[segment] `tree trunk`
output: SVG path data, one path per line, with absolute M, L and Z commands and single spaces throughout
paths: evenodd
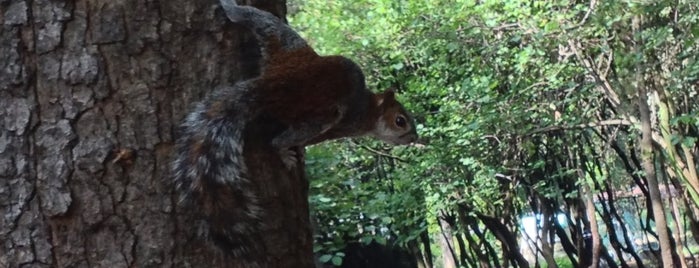
M 593 203 L 594 196 L 589 186 L 586 184 L 582 186 L 583 190 L 582 196 L 583 196 L 585 204 L 585 213 L 587 218 L 589 222 L 590 239 L 591 245 L 586 244 L 588 240 L 583 232 L 583 238 L 585 249 L 589 246 L 591 249 L 589 262 L 585 261 L 590 264 L 586 266 L 592 268 L 599 267 L 600 254 L 602 245 L 596 215 L 596 211 L 594 201 Z
M 652 211 L 661 251 L 663 267 L 674 267 L 672 256 L 672 249 L 665 214 L 665 210 L 663 204 L 658 181 L 655 172 L 653 146 L 650 138 L 651 134 L 650 111 L 647 102 L 646 92 L 640 85 L 639 90 L 639 104 L 641 116 L 641 126 L 642 138 L 640 143 L 643 169 L 645 171 L 652 205 Z
M 442 267 L 447 268 L 453 268 L 457 267 L 456 254 L 453 245 L 453 236 L 452 227 L 446 218 L 446 217 L 450 217 L 442 210 L 440 210 L 437 220 L 440 228 L 439 240 L 439 244 L 442 254 Z
M 423 262 L 427 268 L 431 268 L 434 267 L 430 245 L 430 241 L 429 234 L 427 230 L 424 230 L 420 235 L 420 242 L 421 242 L 425 252 L 424 251 L 423 258 Z
M 550 238 L 552 225 L 551 221 L 556 219 L 554 214 L 550 212 L 550 209 L 544 208 L 542 211 L 542 216 L 541 239 L 542 255 L 546 262 L 547 267 L 558 268 L 557 264 L 554 258 L 554 245 L 552 244 L 553 238 Z
M 415 257 L 415 261 L 417 265 L 416 267 L 419 268 L 427 268 L 426 262 L 422 252 L 417 241 L 418 240 L 413 240 L 409 242 L 408 243 L 408 248 L 411 254 Z
M 506 256 L 507 261 L 511 261 L 513 264 L 516 263 L 518 267 L 528 268 L 529 264 L 522 254 L 515 235 L 508 229 L 506 225 L 501 222 L 497 219 L 477 212 L 477 216 L 489 231 L 490 230 L 501 243 L 502 249 Z M 490 258 L 496 261 L 496 266 L 499 266 L 496 258 Z
M 0 225 L 0 267 L 18 267 L 22 265 L 37 267 L 197 267 L 246 266 L 246 262 L 227 258 L 207 241 L 199 239 L 194 211 L 179 206 L 168 180 L 174 130 L 194 102 L 218 85 L 230 84 L 241 78 L 256 74 L 258 52 L 252 39 L 227 20 L 217 1 L 163 1 L 107 0 L 87 1 L 12 0 L 0 2 L 0 66 L 0 130 L 0 212 L 3 216 Z M 255 159 L 248 159 L 249 172 L 255 175 L 263 192 L 261 201 L 270 212 L 266 214 L 263 243 L 269 248 L 269 255 L 257 263 L 272 263 L 280 267 L 312 267 L 311 237 L 308 225 L 307 183 L 302 169 L 288 173 L 277 163 L 266 158 L 269 152 L 252 149 Z M 265 1 L 275 14 L 285 15 L 284 0 Z
M 655 169 L 654 160 L 654 150 L 652 140 L 651 113 L 648 101 L 648 90 L 644 82 L 643 73 L 640 67 L 636 70 L 637 77 L 635 86 L 638 91 L 638 104 L 640 116 L 641 130 L 641 139 L 640 144 L 642 162 L 642 166 L 645 173 L 650 195 L 650 200 L 661 252 L 661 256 L 663 267 L 674 267 L 672 255 L 673 249 L 671 245 L 667 222 L 665 216 L 665 210 L 663 204 Z M 632 25 L 635 35 L 638 35 L 641 23 L 641 18 L 637 16 L 633 18 Z M 640 41 L 634 47 L 635 51 L 639 52 Z

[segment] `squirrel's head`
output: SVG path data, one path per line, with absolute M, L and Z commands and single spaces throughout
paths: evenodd
M 391 144 L 408 144 L 416 141 L 418 137 L 415 127 L 414 119 L 395 98 L 395 94 L 393 90 L 388 90 L 383 93 L 375 95 L 377 99 L 376 104 L 380 107 L 381 113 L 375 127 L 371 134 L 372 136 Z

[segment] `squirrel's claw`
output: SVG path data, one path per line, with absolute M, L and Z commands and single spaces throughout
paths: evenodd
M 297 154 L 295 150 L 291 148 L 281 148 L 279 152 L 282 161 L 289 170 L 290 170 L 296 166 L 298 158 L 297 159 Z

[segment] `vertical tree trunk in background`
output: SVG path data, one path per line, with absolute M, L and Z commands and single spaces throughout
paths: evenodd
M 554 251 L 552 243 L 551 244 L 552 239 L 550 238 L 552 225 L 551 221 L 556 219 L 554 214 L 549 209 L 544 208 L 542 211 L 541 243 L 542 251 L 541 253 L 548 267 L 554 268 L 558 268 L 554 256 Z
M 665 216 L 665 208 L 664 208 L 657 178 L 654 160 L 654 150 L 652 140 L 651 113 L 648 101 L 648 90 L 644 82 L 643 71 L 639 66 L 636 70 L 636 79 L 635 84 L 638 94 L 638 104 L 640 116 L 641 130 L 642 137 L 639 144 L 641 151 L 641 164 L 644 171 L 649 191 L 650 200 L 661 252 L 661 256 L 663 267 L 674 267 L 672 255 L 673 249 L 671 245 L 667 222 Z M 641 22 L 641 18 L 637 16 L 632 19 L 632 26 L 636 42 L 634 48 L 635 51 L 640 54 L 639 47 L 642 43 L 639 33 Z
M 419 240 L 413 240 L 408 243 L 408 249 L 413 256 L 415 257 L 415 261 L 417 265 L 417 268 L 432 268 L 433 266 L 431 256 L 431 251 L 429 247 L 429 237 L 426 229 L 425 231 L 421 232 Z M 425 247 L 424 253 L 420 247 L 421 245 Z
M 227 259 L 207 242 L 197 239 L 196 220 L 191 217 L 192 212 L 179 209 L 167 179 L 174 130 L 192 103 L 214 88 L 256 73 L 256 51 L 250 38 L 226 19 L 217 1 L 185 1 L 89 0 L 67 1 L 37 0 L 32 1 L 0 0 L 0 130 L 0 242 L 0 267 L 18 267 L 23 264 L 35 267 L 215 267 L 235 265 L 245 267 L 245 262 Z M 301 169 L 291 174 L 274 162 L 266 164 L 265 151 L 257 151 L 249 162 L 251 173 L 255 173 L 264 192 L 262 197 L 269 210 L 264 243 L 270 247 L 269 261 L 284 266 L 311 267 L 311 236 L 308 226 L 307 183 Z M 264 1 L 276 15 L 285 15 L 284 0 Z
M 528 268 L 529 264 L 522 254 L 516 237 L 514 233 L 510 231 L 506 225 L 496 218 L 479 213 L 476 214 L 478 218 L 488 230 L 490 230 L 501 244 L 505 258 L 505 263 L 509 262 L 516 263 L 518 267 Z M 499 264 L 495 258 L 495 264 L 498 268 Z M 494 249 L 489 251 L 494 252 Z M 487 240 L 483 239 L 481 240 L 485 241 Z M 490 247 L 487 244 L 486 247 Z
M 439 239 L 439 243 L 442 254 L 442 267 L 447 268 L 453 268 L 457 267 L 456 262 L 456 256 L 453 244 L 453 236 L 452 227 L 445 217 L 450 217 L 442 210 L 438 214 L 437 219 L 440 229 Z
M 600 254 L 602 245 L 596 215 L 596 210 L 594 202 L 594 196 L 588 184 L 583 186 L 583 191 L 582 195 L 584 199 L 585 205 L 585 211 L 587 219 L 589 220 L 591 241 L 591 245 L 584 245 L 591 247 L 591 252 L 589 264 L 587 267 L 594 268 L 599 267 Z M 587 241 L 583 231 L 583 241 Z M 581 264 L 583 261 L 581 259 Z
M 665 213 L 654 164 L 654 152 L 651 137 L 651 133 L 650 111 L 648 103 L 647 92 L 643 89 L 643 85 L 638 85 L 639 93 L 639 106 L 642 138 L 640 143 L 642 160 L 642 165 L 647 180 L 653 216 L 654 219 L 660 247 L 663 267 L 674 267 L 672 256 L 672 250 Z

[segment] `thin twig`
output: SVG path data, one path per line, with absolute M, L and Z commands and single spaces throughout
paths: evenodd
M 634 124 L 630 121 L 625 119 L 610 119 L 612 120 L 607 120 L 596 122 L 587 123 L 569 126 L 552 126 L 536 129 L 528 134 L 533 134 L 552 131 L 561 130 L 581 129 L 588 128 L 603 126 L 615 126 L 624 125 L 629 126 Z
M 359 147 L 377 155 L 378 155 L 396 160 L 402 162 L 407 163 L 408 161 L 390 154 L 379 151 L 372 148 L 368 146 L 361 144 L 357 143 L 354 141 L 349 141 L 354 145 L 359 146 Z

